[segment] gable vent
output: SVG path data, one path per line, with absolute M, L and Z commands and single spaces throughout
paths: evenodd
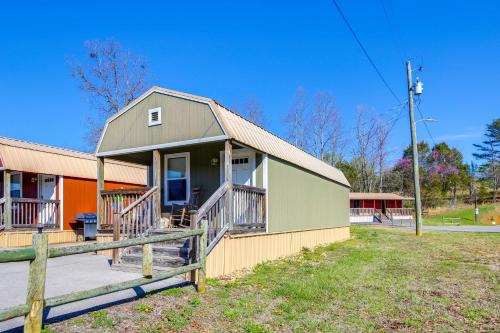
M 161 107 L 157 107 L 159 108 L 149 109 L 148 112 L 148 126 L 153 126 L 161 124 Z

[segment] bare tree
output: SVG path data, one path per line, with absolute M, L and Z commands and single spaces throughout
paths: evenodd
M 89 117 L 87 140 L 90 146 L 94 146 L 97 142 L 101 133 L 104 120 L 121 109 L 135 99 L 144 91 L 147 68 L 145 61 L 139 57 L 132 56 L 130 52 L 122 49 L 121 44 L 114 40 L 91 40 L 84 43 L 88 56 L 81 62 L 74 61 L 70 63 L 73 77 L 78 80 L 81 89 L 89 95 L 90 101 L 94 104 L 98 111 L 97 115 Z
M 377 161 L 378 166 L 379 180 L 379 192 L 384 192 L 384 174 L 385 162 L 387 155 L 387 144 L 390 131 L 392 126 L 380 116 L 372 118 L 374 122 L 375 126 L 373 139 L 375 143 L 374 148 L 375 157 Z
M 374 140 L 375 135 L 376 137 L 377 125 L 373 120 L 373 119 L 363 107 L 358 107 L 355 128 L 355 140 L 353 144 L 353 155 L 358 157 L 358 162 L 356 166 L 360 179 L 360 190 L 363 192 L 372 192 L 374 187 L 375 179 L 375 168 L 377 155 L 376 152 L 376 140 Z
M 342 138 L 341 119 L 335 105 L 335 98 L 329 93 L 323 92 L 315 95 L 313 101 L 314 105 L 314 109 L 309 122 L 310 138 L 310 149 L 313 154 L 320 159 L 333 165 L 336 159 L 340 154 Z
M 307 144 L 305 127 L 306 123 L 306 100 L 304 91 L 302 87 L 298 87 L 296 91 L 294 99 L 292 105 L 284 119 L 284 123 L 286 128 L 287 134 L 287 140 L 291 142 L 296 146 L 302 149 L 306 149 Z
M 242 104 L 238 103 L 232 107 L 232 110 L 240 115 L 246 119 L 261 127 L 265 127 L 266 123 L 265 115 L 263 111 L 260 103 L 256 99 L 249 97 L 251 98 L 246 98 Z

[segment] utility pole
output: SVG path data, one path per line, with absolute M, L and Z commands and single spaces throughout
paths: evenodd
M 477 193 L 476 174 L 476 167 L 474 163 L 472 161 L 471 163 L 471 170 L 472 180 L 474 195 L 474 215 L 475 219 L 474 220 L 475 224 L 478 224 L 479 212 L 478 205 L 477 207 L 478 202 Z
M 417 142 L 416 135 L 416 128 L 414 116 L 413 84 L 412 79 L 412 73 L 410 60 L 406 62 L 407 69 L 408 91 L 408 96 L 409 114 L 411 129 L 411 138 L 413 161 L 414 194 L 416 215 L 416 236 L 422 236 L 422 228 L 421 205 L 419 175 L 418 152 Z

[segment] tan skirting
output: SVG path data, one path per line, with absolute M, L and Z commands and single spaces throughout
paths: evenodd
M 12 248 L 17 247 L 32 246 L 32 234 L 37 231 L 29 230 L 24 231 L 4 231 L 0 233 L 0 248 Z M 71 230 L 54 230 L 52 231 L 44 230 L 44 233 L 48 234 L 48 240 L 49 244 L 55 244 L 76 242 L 80 240 L 78 237 L 76 232 Z
M 231 274 L 241 270 L 251 269 L 260 263 L 277 259 L 299 253 L 304 248 L 312 248 L 321 245 L 348 240 L 350 237 L 350 227 L 342 227 L 323 229 L 294 231 L 288 232 L 247 234 L 226 236 L 220 241 L 212 251 L 207 258 L 207 277 L 218 277 Z

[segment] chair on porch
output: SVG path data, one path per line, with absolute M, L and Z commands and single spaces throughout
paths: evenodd
M 174 227 L 178 227 L 185 228 L 190 227 L 190 216 L 189 212 L 192 210 L 197 210 L 199 207 L 199 203 L 201 191 L 201 187 L 195 187 L 192 191 L 189 202 L 185 204 L 172 204 L 170 218 L 170 225 Z

